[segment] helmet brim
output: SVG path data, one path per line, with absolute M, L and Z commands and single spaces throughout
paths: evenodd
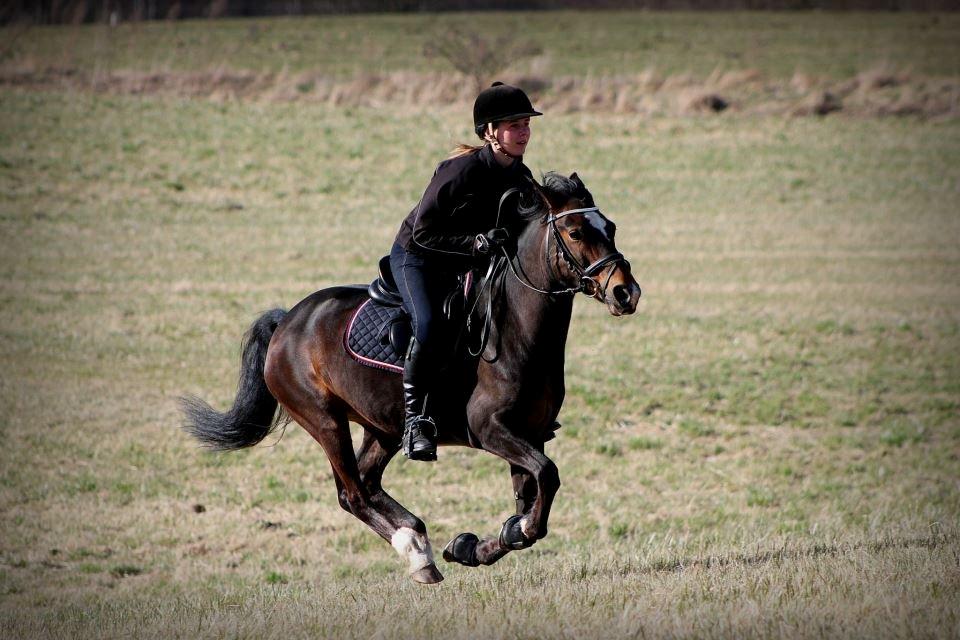
M 497 122 L 518 120 L 524 118 L 539 116 L 544 115 L 540 112 L 536 111 L 529 111 L 531 112 L 526 112 L 503 115 L 499 115 L 484 123 L 477 124 L 475 127 L 475 132 L 480 139 L 484 139 L 484 131 L 489 123 Z
M 510 113 L 496 116 L 489 119 L 488 122 L 510 121 L 530 117 L 540 116 L 544 114 L 540 112 L 536 111 L 529 111 L 531 112 L 514 113 Z

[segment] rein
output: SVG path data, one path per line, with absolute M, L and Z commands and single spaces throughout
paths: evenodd
M 473 315 L 482 296 L 484 287 L 487 289 L 487 300 L 480 341 L 478 348 L 475 353 L 467 344 L 467 350 L 471 357 L 481 357 L 488 341 L 492 321 L 493 293 L 493 283 L 503 264 L 503 257 L 491 257 L 486 273 L 478 290 L 477 296 L 470 310 L 466 316 L 465 323 L 468 333 L 471 327 Z M 499 222 L 504 204 L 512 195 L 520 193 L 519 188 L 511 188 L 504 192 L 499 200 L 495 228 L 499 227 Z M 506 251 L 501 247 L 505 257 L 507 256 Z

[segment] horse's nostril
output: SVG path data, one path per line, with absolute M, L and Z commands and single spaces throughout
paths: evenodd
M 614 287 L 613 292 L 614 297 L 618 304 L 623 306 L 629 303 L 630 299 L 630 295 L 629 291 L 627 287 L 623 285 L 618 285 Z

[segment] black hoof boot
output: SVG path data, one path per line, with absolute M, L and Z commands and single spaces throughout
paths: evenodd
M 476 556 L 476 548 L 479 541 L 478 537 L 472 533 L 462 533 L 449 542 L 444 549 L 442 556 L 445 561 L 450 562 L 455 562 L 470 567 L 476 567 L 480 564 Z
M 405 429 L 403 439 L 403 453 L 409 459 L 417 461 L 437 461 L 436 428 L 435 422 L 430 418 L 422 415 L 413 417 L 405 423 Z
M 521 524 L 522 516 L 518 515 L 514 515 L 507 519 L 504 523 L 499 536 L 500 543 L 503 547 L 514 550 L 518 550 L 526 548 L 532 545 L 536 540 L 529 539 L 524 536 L 522 531 Z

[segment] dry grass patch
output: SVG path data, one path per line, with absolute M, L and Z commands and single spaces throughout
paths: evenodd
M 659 116 L 730 111 L 764 115 L 821 116 L 840 111 L 859 117 L 911 115 L 954 118 L 960 114 L 960 82 L 953 79 L 915 77 L 908 74 L 891 75 L 880 68 L 866 71 L 849 80 L 835 81 L 796 73 L 789 81 L 766 79 L 757 71 L 715 72 L 702 80 L 687 74 L 662 78 L 650 70 L 634 76 L 592 77 L 565 77 L 501 74 L 506 81 L 521 85 L 534 95 L 538 105 L 552 113 L 605 112 Z M 364 73 L 344 80 L 309 71 L 296 74 L 217 70 L 206 72 L 173 73 L 120 71 L 88 73 L 71 69 L 50 68 L 38 71 L 16 70 L 0 71 L 0 86 L 34 90 L 68 90 L 127 95 L 157 94 L 192 98 L 317 103 L 343 107 L 396 108 L 412 109 L 444 104 L 468 108 L 475 96 L 475 82 L 460 74 L 430 74 L 402 71 L 385 74 Z

